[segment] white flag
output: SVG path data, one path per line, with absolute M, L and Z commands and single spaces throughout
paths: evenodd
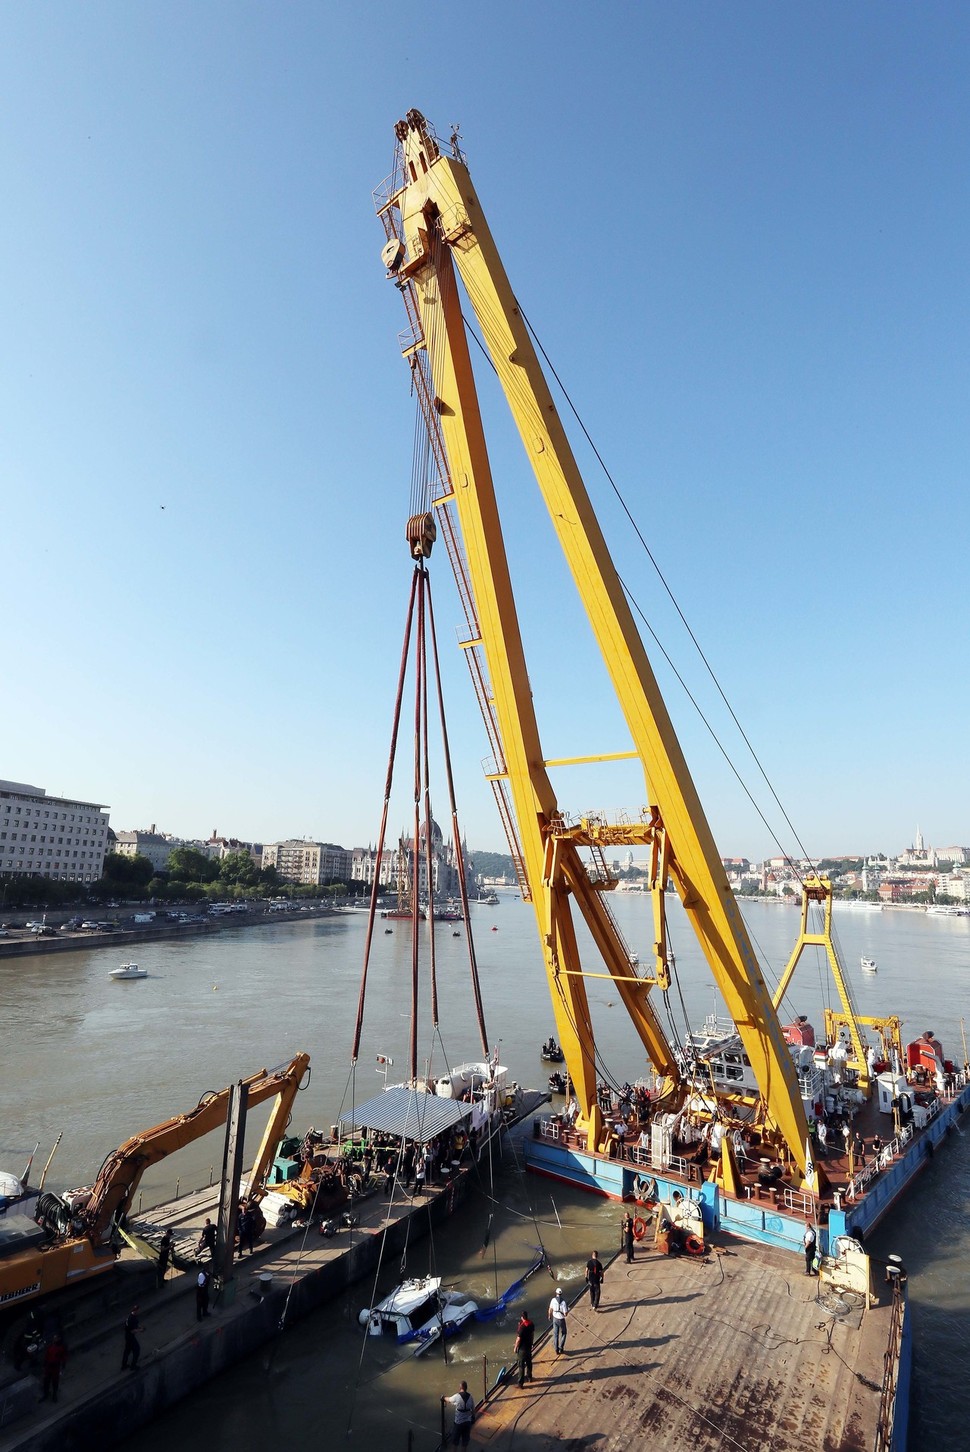
M 811 1136 L 809 1135 L 806 1140 L 806 1151 L 805 1184 L 806 1188 L 813 1193 L 817 1193 L 818 1189 L 815 1165 L 813 1159 L 811 1141 Z

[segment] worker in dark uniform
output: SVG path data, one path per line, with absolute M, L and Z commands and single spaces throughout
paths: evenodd
M 522 1314 L 517 1329 L 517 1333 L 514 1349 L 516 1354 L 519 1378 L 518 1384 L 521 1388 L 527 1380 L 531 1382 L 533 1378 L 532 1367 L 532 1359 L 535 1330 L 535 1326 L 526 1309 Z
M 173 1245 L 173 1232 L 169 1227 L 164 1233 L 160 1243 L 156 1271 L 156 1280 L 158 1289 L 163 1286 L 170 1261 Z
M 592 1309 L 598 1309 L 602 1283 L 605 1278 L 605 1273 L 601 1262 L 598 1257 L 598 1252 L 594 1250 L 586 1265 L 585 1272 L 585 1278 L 589 1289 L 590 1305 Z
M 140 1345 L 136 1333 L 143 1329 L 139 1319 L 139 1309 L 137 1303 L 132 1309 L 124 1324 L 124 1348 L 121 1369 L 127 1369 L 136 1370 L 140 1355 Z
M 214 1260 L 217 1236 L 217 1231 L 210 1219 L 206 1218 L 196 1250 L 198 1256 L 208 1251 L 210 1258 Z

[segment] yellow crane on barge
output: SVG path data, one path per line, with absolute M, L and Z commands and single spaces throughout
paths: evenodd
M 605 1144 L 587 979 L 605 976 L 614 984 L 671 1104 L 685 1101 L 689 1090 L 677 1056 L 651 1003 L 651 992 L 671 985 L 664 891 L 675 887 L 760 1086 L 759 1123 L 805 1176 L 808 1164 L 809 1127 L 790 1050 L 660 691 L 533 344 L 454 134 L 448 155 L 421 112 L 412 109 L 396 126 L 396 169 L 376 198 L 387 239 L 382 256 L 388 275 L 403 296 L 411 326 L 405 354 L 427 427 L 437 472 L 428 512 L 412 516 L 407 529 L 408 546 L 420 569 L 441 532 L 458 582 L 467 628 L 463 642 L 495 759 L 490 778 L 523 889 L 534 908 L 559 1038 L 591 1150 Z M 458 286 L 459 279 L 471 305 L 630 732 L 632 750 L 608 756 L 547 760 L 536 718 Z M 568 820 L 550 782 L 551 767 L 634 757 L 642 764 L 647 806 L 636 821 Z M 634 962 L 607 905 L 606 849 L 648 847 L 654 928 L 652 963 Z M 573 908 L 588 928 L 602 967 L 583 963 Z

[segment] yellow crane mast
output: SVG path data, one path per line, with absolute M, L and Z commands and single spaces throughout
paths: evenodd
M 652 1062 L 673 1086 L 679 1079 L 676 1058 L 650 1002 L 651 987 L 669 983 L 662 898 L 668 880 L 675 886 L 761 1086 L 767 1126 L 778 1133 L 795 1163 L 805 1171 L 808 1129 L 792 1058 L 643 644 L 467 168 L 457 152 L 446 156 L 421 112 L 413 110 L 396 126 L 400 168 L 380 208 L 389 240 L 382 254 L 390 277 L 415 300 L 420 329 L 412 347 L 423 348 L 447 460 L 449 488 L 433 501 L 439 511 L 452 505 L 457 513 L 480 635 L 490 681 L 490 704 L 502 749 L 501 773 L 507 780 L 562 1048 L 593 1150 L 601 1144 L 596 1057 L 585 978 L 571 907 L 574 901 Z M 459 294 L 459 277 L 474 313 L 595 636 L 644 773 L 647 810 L 638 823 L 590 821 L 569 825 L 557 801 L 540 741 Z M 589 873 L 581 849 L 643 843 L 652 849 L 656 970 L 649 976 L 634 965 L 603 899 L 604 882 Z

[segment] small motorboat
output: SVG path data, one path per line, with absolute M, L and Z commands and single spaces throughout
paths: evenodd
M 148 970 L 133 962 L 128 962 L 111 971 L 108 976 L 113 979 L 118 980 L 141 979 L 148 976 Z
M 550 1039 L 544 1043 L 541 1049 L 541 1057 L 544 1062 L 557 1063 L 562 1063 L 564 1060 L 564 1053 L 561 1047 L 552 1036 Z
M 359 1322 L 373 1336 L 392 1335 L 399 1344 L 417 1340 L 416 1354 L 443 1337 L 455 1335 L 478 1311 L 478 1303 L 461 1291 L 442 1290 L 440 1276 L 404 1280 L 376 1306 L 360 1311 Z
M 560 1071 L 555 1071 L 548 1077 L 548 1085 L 551 1093 L 565 1096 L 570 1092 L 570 1088 L 566 1074 Z
M 877 964 L 875 960 L 865 956 L 861 956 L 861 970 L 865 973 L 873 974 L 877 972 Z

